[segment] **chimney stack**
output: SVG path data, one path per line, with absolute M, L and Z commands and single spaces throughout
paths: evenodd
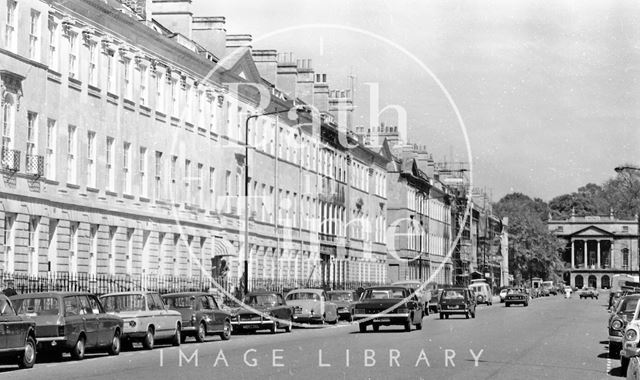
M 252 56 L 258 70 L 261 76 L 275 87 L 278 87 L 277 80 L 277 72 L 278 68 L 277 55 L 277 50 L 252 50 Z
M 252 49 L 252 35 L 248 34 L 226 34 L 226 48 L 228 53 L 232 53 L 235 50 L 239 48 L 247 48 Z
M 297 61 L 297 72 L 298 70 L 297 80 L 296 97 L 303 101 L 307 104 L 312 105 L 314 98 L 314 72 L 312 68 L 312 59 L 303 59 Z
M 192 40 L 192 21 L 193 17 L 191 0 L 152 0 L 150 9 L 152 18 L 173 32 L 179 33 Z
M 313 86 L 314 97 L 313 98 L 314 102 L 313 105 L 317 108 L 320 113 L 327 113 L 329 109 L 329 88 L 327 82 L 327 74 L 323 73 L 315 73 L 315 82 Z
M 339 127 L 351 131 L 353 126 L 353 114 L 354 108 L 351 90 L 331 90 L 329 94 L 329 112 L 333 113 L 337 120 Z
M 297 80 L 298 74 L 297 63 L 294 61 L 292 53 L 278 53 L 277 74 L 277 88 L 293 98 L 295 98 L 297 94 Z
M 218 16 L 220 17 L 194 17 L 192 23 L 192 31 L 194 41 L 201 45 L 215 55 L 218 59 L 222 59 L 226 53 L 226 22 L 225 17 Z

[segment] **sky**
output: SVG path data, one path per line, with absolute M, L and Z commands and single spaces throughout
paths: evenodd
M 474 186 L 488 189 L 494 201 L 511 192 L 519 192 L 548 201 L 555 196 L 571 192 L 588 183 L 601 183 L 615 175 L 613 168 L 624 163 L 640 164 L 640 1 L 577 0 L 437 0 L 321 0 L 193 0 L 194 16 L 225 16 L 228 34 L 252 34 L 254 49 L 274 49 L 280 52 L 292 52 L 298 59 L 311 59 L 315 72 L 326 73 L 332 89 L 350 88 L 349 75 L 355 76 L 356 125 L 370 125 L 372 109 L 395 105 L 406 112 L 408 141 L 426 146 L 437 161 L 472 161 Z M 389 125 L 398 125 L 397 112 L 385 111 L 379 119 Z M 379 88 L 379 102 L 371 101 L 372 88 Z

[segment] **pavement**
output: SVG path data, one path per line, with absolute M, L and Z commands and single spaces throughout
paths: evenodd
M 357 326 L 344 323 L 330 327 L 307 329 L 294 329 L 291 333 L 235 335 L 227 342 L 216 337 L 199 344 L 191 340 L 179 347 L 163 346 L 152 351 L 137 349 L 112 357 L 101 354 L 90 355 L 81 362 L 73 361 L 67 356 L 60 362 L 39 362 L 32 370 L 16 370 L 12 367 L 0 367 L 0 378 L 25 379 L 45 378 L 50 379 L 181 379 L 204 378 L 235 379 L 510 379 L 589 379 L 620 378 L 619 360 L 608 360 L 605 297 L 595 300 L 552 296 L 532 300 L 528 307 L 506 307 L 498 301 L 491 306 L 479 306 L 475 320 L 457 317 L 441 320 L 434 315 L 425 318 L 422 330 L 404 332 L 401 328 L 381 327 L 380 332 L 359 333 Z

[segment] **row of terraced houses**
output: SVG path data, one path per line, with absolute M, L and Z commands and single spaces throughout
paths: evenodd
M 412 278 L 428 278 L 433 272 L 436 283 L 455 283 L 454 262 L 448 255 L 461 213 L 451 208 L 457 193 L 440 181 L 434 162 L 395 140 L 372 141 L 352 126 L 354 108 L 351 90 L 330 89 L 326 74 L 315 72 L 310 60 L 295 60 L 292 55 L 252 48 L 251 34 L 226 34 L 226 18 L 194 16 L 190 0 L 3 0 L 0 4 L 1 167 L 0 196 L 0 227 L 3 232 L 0 266 L 5 277 L 27 276 L 56 282 L 56 278 L 123 278 L 166 277 L 185 280 L 214 276 L 233 288 L 247 282 L 251 288 L 277 282 L 292 287 L 312 284 L 333 287 L 344 287 Z M 400 254 L 389 255 L 390 240 Z

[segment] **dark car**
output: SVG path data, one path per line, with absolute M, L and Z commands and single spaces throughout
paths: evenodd
M 405 331 L 410 331 L 412 325 L 415 325 L 417 330 L 422 330 L 422 320 L 424 316 L 423 310 L 420 306 L 420 302 L 413 292 L 405 287 L 397 286 L 379 286 L 365 289 L 359 301 L 354 305 L 353 320 L 359 322 L 359 328 L 360 332 L 365 332 L 368 325 L 372 325 L 374 331 L 378 331 L 380 326 L 399 325 L 404 326 Z M 410 298 L 409 302 L 404 300 Z
M 515 304 L 520 304 L 527 308 L 529 301 L 529 296 L 525 290 L 521 288 L 511 288 L 507 290 L 507 294 L 505 297 L 505 307 L 509 307 Z
M 293 311 L 293 307 L 286 304 L 281 293 L 266 291 L 250 291 L 243 299 L 243 306 L 237 309 L 234 313 L 231 321 L 234 331 L 247 331 L 268 330 L 272 333 L 276 332 L 278 328 L 282 328 L 286 332 L 290 332 L 292 327 Z
M 339 318 L 346 319 L 344 320 L 352 321 L 352 315 L 354 303 L 358 301 L 358 297 L 354 291 L 344 290 L 346 291 L 328 291 L 327 294 L 328 300 L 336 304 Z
M 180 312 L 182 316 L 181 333 L 181 340 L 184 341 L 187 337 L 194 336 L 197 342 L 203 342 L 207 335 L 219 335 L 222 340 L 228 340 L 231 335 L 231 314 L 222 310 L 212 295 L 207 293 L 199 292 L 187 292 L 183 293 L 175 293 L 163 295 L 162 299 L 169 308 Z
M 9 299 L 0 293 L 0 331 L 2 331 L 0 342 L 0 363 L 5 364 L 9 361 L 12 363 L 17 363 L 20 368 L 32 368 L 36 360 L 36 347 L 35 322 L 29 320 L 23 317 L 17 315 Z
M 123 329 L 123 321 L 118 317 L 107 314 L 96 296 L 86 293 L 56 292 L 44 292 L 19 295 L 11 297 L 17 313 L 34 321 L 36 325 L 36 336 L 39 350 L 46 351 L 58 356 L 68 351 L 75 360 L 83 360 L 86 350 L 105 351 L 112 355 L 118 355 L 121 347 L 121 336 Z
M 463 314 L 467 319 L 470 317 L 475 318 L 476 314 L 476 298 L 469 289 L 463 288 L 450 288 L 443 291 L 439 299 L 439 315 L 440 319 L 447 318 L 453 314 Z
M 609 346 L 609 357 L 614 358 L 618 357 L 622 348 L 623 335 L 628 322 L 632 319 L 637 305 L 640 299 L 640 294 L 633 294 L 621 298 L 616 307 L 611 313 L 608 324 Z

